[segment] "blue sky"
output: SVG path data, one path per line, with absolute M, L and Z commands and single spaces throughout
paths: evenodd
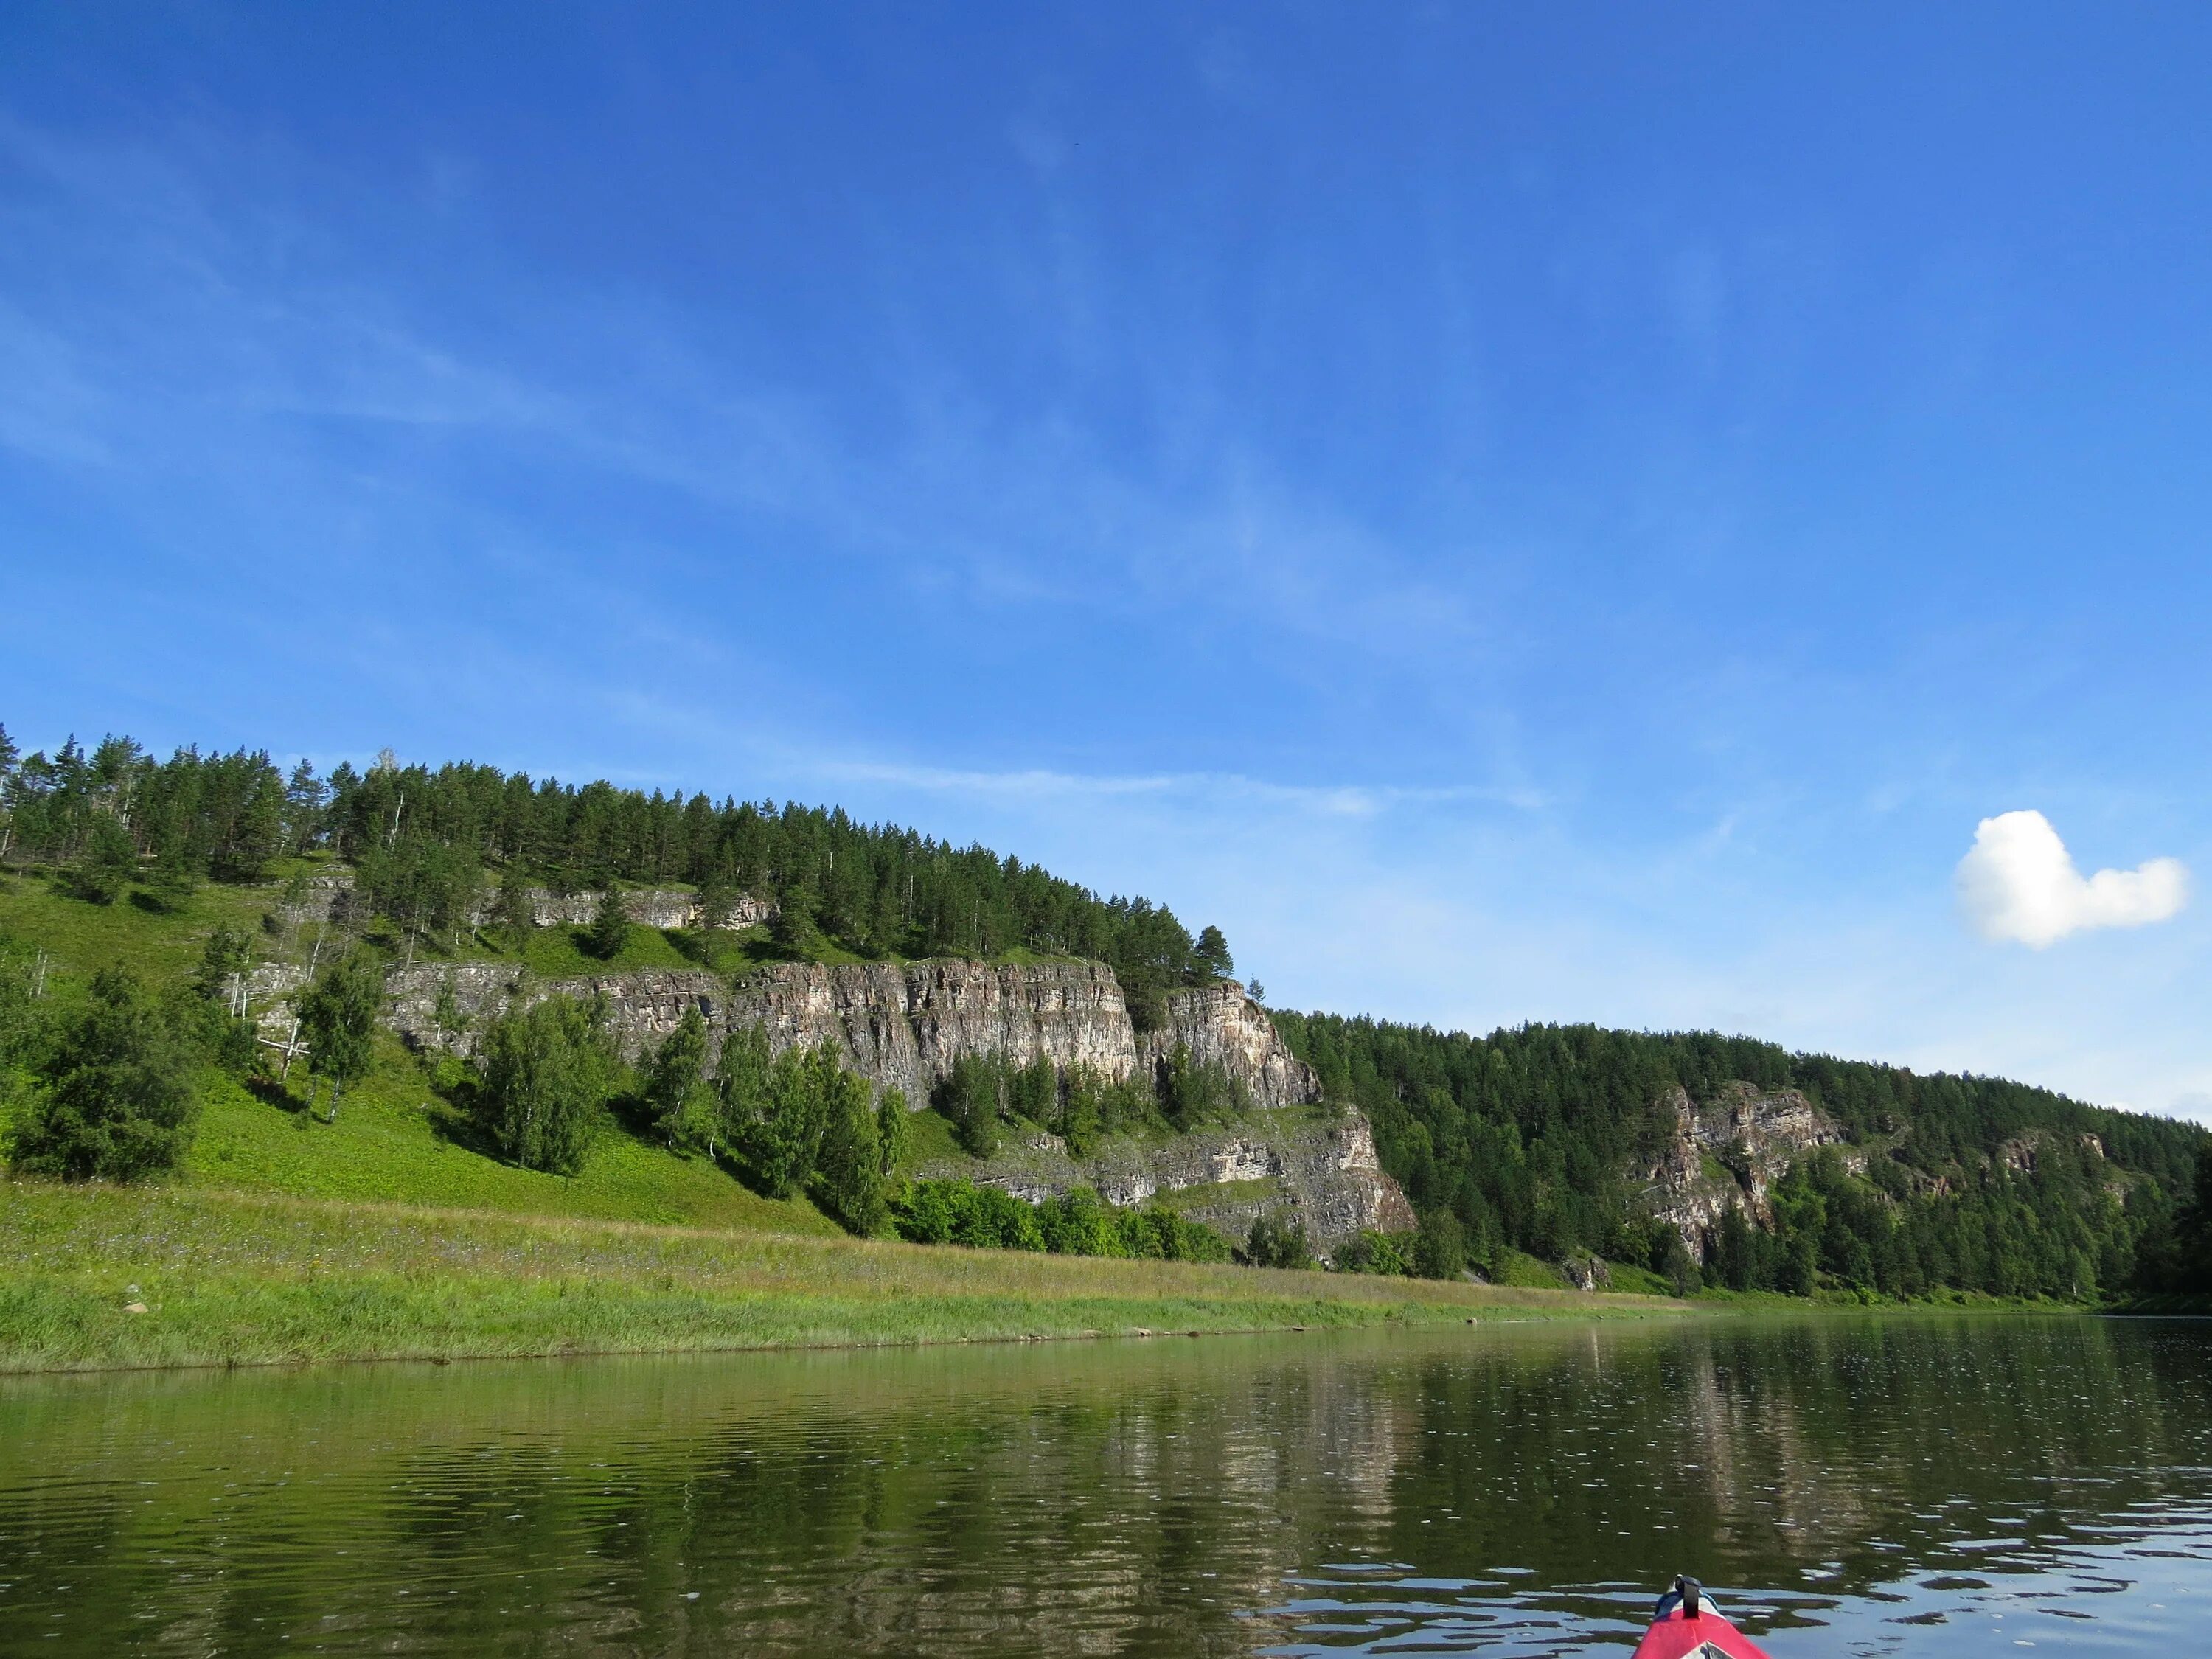
M 1483 1029 L 1531 1018 L 1743 1030 L 1811 1048 L 2021 1076 L 2114 1103 L 2212 1116 L 2207 908 L 2182 902 L 2208 847 L 2208 402 L 2212 402 L 2212 15 L 2200 7 L 1127 5 L 780 8 L 17 5 L 0 16 L 0 720 L 28 744 L 100 732 L 342 757 L 469 757 L 573 776 L 830 802 L 995 847 L 1221 925 L 1275 1001 Z M 2084 874 L 2172 859 L 2110 904 L 2054 887 L 2059 931 L 1961 913 L 1957 870 L 1984 818 L 2039 812 Z M 2040 881 L 2036 828 L 1984 876 Z

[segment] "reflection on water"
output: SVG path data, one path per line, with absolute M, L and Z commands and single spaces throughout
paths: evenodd
M 2060 1319 L 1912 1317 L 1457 1331 L 1447 1336 L 1232 1339 L 928 1352 L 32 1380 L 0 1382 L 0 1652 L 199 1651 L 1293 1654 L 1481 1650 L 1497 1659 L 1593 1650 L 1633 1640 L 1657 1584 L 1690 1571 L 1781 1659 L 1849 1654 L 2195 1653 L 2212 1649 L 2212 1326 Z

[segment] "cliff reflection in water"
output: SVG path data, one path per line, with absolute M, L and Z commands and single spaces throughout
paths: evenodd
M 2194 1325 L 1922 1317 L 1470 1331 L 1446 1338 L 1189 1340 L 989 1350 L 30 1381 L 0 1384 L 0 1650 L 96 1654 L 161 1645 L 237 1652 L 303 1644 L 412 1652 L 1241 1652 L 1372 1644 L 1557 1650 L 1626 1635 L 1650 1586 L 1681 1570 L 1729 1588 L 1751 1624 L 1800 1626 L 1795 1653 L 1833 1652 L 1843 1627 L 1914 1617 L 1916 1652 L 1960 1640 L 1997 1578 L 1926 1590 L 1931 1573 L 2051 1574 L 2046 1622 L 2072 1642 L 2130 1652 L 2167 1615 L 2146 1603 L 2123 1626 L 2061 1605 L 2087 1570 L 2068 1552 L 2167 1549 L 2156 1571 L 2194 1573 L 2212 1480 L 2212 1338 Z

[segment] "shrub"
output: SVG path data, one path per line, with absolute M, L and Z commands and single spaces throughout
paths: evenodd
M 105 969 L 93 980 L 89 1004 L 64 1024 L 58 1040 L 37 1069 L 43 1092 L 16 1136 L 15 1163 L 23 1170 L 70 1178 L 135 1179 L 174 1166 L 189 1146 L 199 1107 L 189 1048 L 169 1016 L 128 975 Z
M 1304 1268 L 1311 1266 L 1311 1256 L 1302 1221 L 1267 1213 L 1255 1219 L 1241 1257 L 1248 1266 L 1286 1268 Z
M 1408 1233 L 1389 1234 L 1375 1231 L 1362 1231 L 1337 1249 L 1334 1258 L 1335 1266 L 1341 1271 L 1383 1275 L 1410 1275 L 1413 1272 L 1413 1257 L 1416 1235 Z

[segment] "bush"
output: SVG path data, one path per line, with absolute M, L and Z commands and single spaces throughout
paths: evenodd
M 917 1182 L 910 1185 L 893 1210 L 894 1220 L 899 1236 L 914 1243 L 956 1243 L 971 1247 L 1043 1250 L 1046 1242 L 1036 1212 L 1030 1205 L 998 1188 L 981 1187 L 963 1180 Z
M 524 1167 L 572 1176 L 581 1168 L 616 1077 L 616 1064 L 603 1037 L 604 1005 L 554 996 L 521 1010 L 510 1009 L 491 1022 L 483 1036 L 479 1108 L 486 1127 L 507 1157 Z
M 908 1242 L 1048 1251 L 1065 1255 L 1225 1262 L 1231 1258 L 1228 1243 L 1209 1227 L 1183 1220 L 1166 1209 L 1115 1210 L 1086 1187 L 1032 1206 L 1003 1190 L 957 1180 L 913 1182 L 902 1192 L 891 1212 L 896 1232 Z
M 1295 1218 L 1263 1215 L 1255 1220 L 1241 1257 L 1248 1266 L 1284 1268 L 1304 1268 L 1311 1266 L 1311 1256 L 1302 1221 Z
M 1124 1210 L 1119 1216 L 1124 1255 L 1138 1258 L 1227 1263 L 1235 1258 L 1228 1240 L 1207 1225 L 1186 1220 L 1164 1207 L 1156 1206 L 1141 1210 Z
M 1374 1274 L 1406 1276 L 1413 1273 L 1413 1257 L 1416 1235 L 1362 1231 L 1340 1247 L 1334 1255 L 1334 1265 L 1341 1271 Z
M 16 1136 L 15 1167 L 27 1171 L 76 1179 L 132 1180 L 175 1166 L 189 1146 L 200 1103 L 191 1076 L 192 1055 L 170 1016 L 127 975 L 105 969 L 93 979 L 89 1005 L 64 1024 L 58 1040 L 36 1070 L 43 1091 Z

